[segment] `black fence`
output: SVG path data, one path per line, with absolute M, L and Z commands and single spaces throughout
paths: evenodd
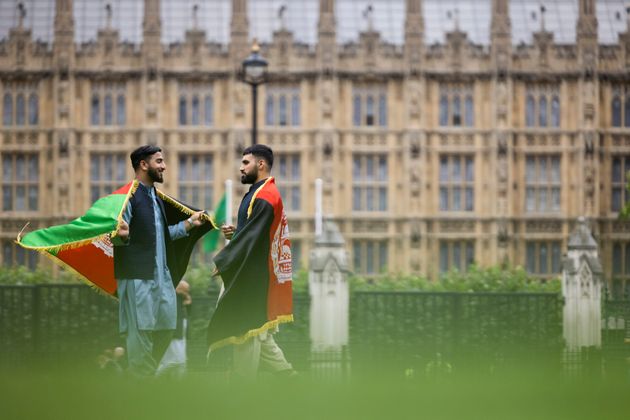
M 402 370 L 425 370 L 435 366 L 471 364 L 485 368 L 529 357 L 535 360 L 545 354 L 552 355 L 559 363 L 562 359 L 562 300 L 557 294 L 543 293 L 442 293 L 420 292 L 352 292 L 350 300 L 350 344 L 340 353 L 311 355 L 309 332 L 309 297 L 305 294 L 294 294 L 294 323 L 283 325 L 275 338 L 296 368 L 304 372 L 316 366 L 348 372 L 350 363 L 354 374 L 358 369 L 386 366 Z M 53 363 L 66 359 L 94 364 L 97 356 L 105 349 L 125 344 L 118 334 L 118 306 L 116 301 L 82 285 L 38 285 L 34 286 L 0 286 L 0 365 L 18 365 L 38 361 Z M 193 296 L 193 304 L 189 313 L 189 368 L 193 370 L 224 369 L 229 360 L 229 351 L 219 353 L 206 364 L 206 328 L 216 303 L 217 295 Z M 604 351 L 619 360 L 626 356 L 630 347 L 624 341 L 630 334 L 630 307 L 627 300 L 605 303 L 602 316 L 604 321 L 603 337 Z

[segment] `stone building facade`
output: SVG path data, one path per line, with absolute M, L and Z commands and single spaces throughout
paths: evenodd
M 630 223 L 618 221 L 618 210 L 630 196 L 624 187 L 624 176 L 630 169 L 630 30 L 620 34 L 615 45 L 599 44 L 596 0 L 577 0 L 579 11 L 574 44 L 557 44 L 542 23 L 529 45 L 512 43 L 509 0 L 491 0 L 490 45 L 475 45 L 456 25 L 442 44 L 426 44 L 422 0 L 405 0 L 404 45 L 390 45 L 370 26 L 354 43 L 338 43 L 335 0 L 319 0 L 316 46 L 300 44 L 286 28 L 274 32 L 272 40 L 261 44 L 261 54 L 270 62 L 268 82 L 259 89 L 259 142 L 269 144 L 278 154 L 274 170 L 286 202 L 296 257 L 304 267 L 314 240 L 314 179 L 323 178 L 323 209 L 344 234 L 354 272 L 370 275 L 386 272 L 416 273 L 433 277 L 453 267 L 463 270 L 474 261 L 484 266 L 510 262 L 543 277 L 558 276 L 569 235 L 579 215 L 589 219 L 598 242 L 606 277 L 616 291 L 630 284 Z M 245 189 L 237 183 L 240 152 L 250 143 L 251 89 L 239 80 L 238 69 L 250 50 L 248 0 L 232 0 L 228 45 L 207 42 L 204 32 L 191 24 L 183 42 L 169 46 L 161 42 L 162 14 L 160 0 L 144 0 L 141 44 L 123 43 L 109 20 L 92 43 L 76 44 L 73 0 L 56 0 L 52 44 L 37 43 L 21 18 L 0 43 L 1 182 L 1 264 L 38 264 L 37 257 L 18 250 L 11 241 L 28 220 L 30 230 L 64 222 L 83 213 L 93 201 L 133 177 L 127 155 L 140 144 L 153 143 L 163 146 L 168 167 L 163 189 L 185 201 L 211 210 L 221 197 L 226 178 L 235 180 L 234 209 Z

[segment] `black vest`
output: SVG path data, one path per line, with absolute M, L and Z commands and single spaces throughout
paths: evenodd
M 156 235 L 154 213 L 154 201 L 151 197 L 147 187 L 140 183 L 137 189 L 131 197 L 129 202 L 132 209 L 132 218 L 129 227 L 130 231 L 129 244 L 122 246 L 114 246 L 114 272 L 116 279 L 143 279 L 148 280 L 154 278 L 156 245 Z M 172 253 L 170 236 L 163 203 L 159 196 L 156 199 L 159 204 L 164 234 L 168 266 L 170 267 L 174 257 Z

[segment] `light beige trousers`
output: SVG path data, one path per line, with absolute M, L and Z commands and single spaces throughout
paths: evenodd
M 259 369 L 271 372 L 277 372 L 294 369 L 286 359 L 283 352 L 274 340 L 272 332 L 265 332 L 248 340 L 242 344 L 233 346 L 233 370 L 236 375 L 246 378 L 251 378 L 255 377 Z

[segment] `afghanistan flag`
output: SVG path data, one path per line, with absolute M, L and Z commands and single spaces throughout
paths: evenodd
M 292 308 L 292 267 L 288 225 L 281 197 L 271 176 L 254 193 L 247 212 L 247 222 L 232 238 L 230 242 L 215 256 L 214 261 L 224 283 L 225 291 L 221 297 L 208 327 L 208 343 L 210 351 L 228 344 L 241 344 L 248 339 L 277 326 L 281 323 L 293 321 Z
M 27 249 L 35 250 L 49 257 L 59 264 L 72 271 L 93 286 L 109 295 L 115 296 L 117 287 L 114 275 L 114 253 L 111 238 L 116 237 L 118 224 L 123 220 L 122 216 L 130 198 L 135 192 L 139 182 L 135 180 L 110 194 L 96 201 L 84 215 L 64 225 L 60 225 L 34 231 L 22 236 L 18 234 L 17 243 Z M 209 222 L 190 231 L 189 236 L 178 240 L 176 249 L 179 278 L 184 275 L 192 250 L 197 240 L 207 231 L 216 227 L 208 215 L 204 215 Z M 163 201 L 168 225 L 171 225 L 186 219 L 196 211 L 156 189 L 157 194 Z M 173 278 L 175 282 L 180 280 Z

